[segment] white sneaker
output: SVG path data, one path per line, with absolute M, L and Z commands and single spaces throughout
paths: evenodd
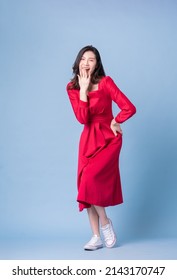
M 109 223 L 102 227 L 101 227 L 104 238 L 105 243 L 106 247 L 110 248 L 114 246 L 116 242 L 116 235 L 113 228 L 111 220 L 109 218 Z
M 103 245 L 102 241 L 100 237 L 96 235 L 93 235 L 93 236 L 89 242 L 84 246 L 84 249 L 87 250 L 91 251 L 99 249 L 103 247 Z

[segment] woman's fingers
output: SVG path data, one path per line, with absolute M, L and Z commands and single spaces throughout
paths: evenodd
M 81 69 L 80 72 L 80 76 L 84 78 L 90 78 L 91 76 L 90 70 L 85 69 Z
M 117 135 L 117 131 L 114 129 L 112 129 L 113 132 L 116 137 Z
M 120 133 L 121 135 L 123 133 L 121 128 L 120 124 L 117 123 L 115 126 L 116 126 L 116 131 Z
M 90 80 L 91 76 L 87 73 L 85 69 L 84 69 L 80 70 L 79 76 L 78 74 L 77 77 L 78 75 L 78 80 L 80 88 L 80 89 L 84 90 L 88 90 L 90 84 Z

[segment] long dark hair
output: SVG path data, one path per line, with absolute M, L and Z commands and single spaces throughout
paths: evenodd
M 92 45 L 88 45 L 88 46 L 83 47 L 79 52 L 74 63 L 72 68 L 73 70 L 73 74 L 74 76 L 71 80 L 71 82 L 70 87 L 73 88 L 79 89 L 78 76 L 77 76 L 79 73 L 79 65 L 81 60 L 83 56 L 86 51 L 91 51 L 95 54 L 97 65 L 96 63 L 96 67 L 93 73 L 92 74 L 91 79 L 91 83 L 96 84 L 100 81 L 100 79 L 106 75 L 102 64 L 101 57 L 98 50 L 94 47 Z

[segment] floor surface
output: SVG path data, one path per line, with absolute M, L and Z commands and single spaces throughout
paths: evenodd
M 110 260 L 114 259 L 123 260 L 153 260 L 151 259 L 158 260 L 177 260 L 177 239 L 154 239 L 128 240 L 118 244 L 115 248 L 109 249 L 105 247 L 96 251 L 84 251 L 83 246 L 88 240 L 78 239 L 73 239 L 72 241 L 66 238 L 65 238 L 59 240 L 55 239 L 41 240 L 12 240 L 14 241 L 5 240 L 0 242 L 0 259 L 3 260 L 29 260 L 27 259 L 36 260 L 78 260 L 96 259 L 105 260 L 103 259 Z

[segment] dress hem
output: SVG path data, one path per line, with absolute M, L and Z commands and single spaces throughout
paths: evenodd
M 112 203 L 111 205 L 111 203 L 102 205 L 94 203 L 90 203 L 79 200 L 76 201 L 79 203 L 79 210 L 80 212 L 84 210 L 84 209 L 88 209 L 89 208 L 93 205 L 102 207 L 106 207 L 115 206 L 123 203 L 123 200 L 119 201 L 121 202 Z

